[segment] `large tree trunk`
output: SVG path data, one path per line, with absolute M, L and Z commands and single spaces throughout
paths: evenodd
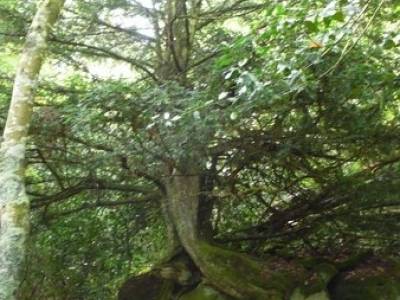
M 65 0 L 45 0 L 40 2 L 37 12 L 30 28 L 17 70 L 13 90 L 12 97 L 0 151 L 0 300 L 11 300 L 15 298 L 14 294 L 18 284 L 18 271 L 24 256 L 24 249 L 25 239 L 28 232 L 29 214 L 29 202 L 25 190 L 23 177 L 24 169 L 25 146 L 32 112 L 37 79 L 43 62 L 47 44 L 47 38 L 52 27 L 58 17 Z
M 238 299 L 249 299 L 256 300 L 275 299 L 273 295 L 262 288 L 262 266 L 247 256 L 212 245 L 207 241 L 213 233 L 209 221 L 213 202 L 206 195 L 211 192 L 212 186 L 196 174 L 196 167 L 192 168 L 188 167 L 189 172 L 176 171 L 165 181 L 166 195 L 162 208 L 168 232 L 169 248 L 175 250 L 179 244 L 191 258 L 206 280 L 221 291 Z M 160 66 L 159 77 L 164 81 L 174 80 L 184 87 L 190 88 L 186 77 L 192 55 L 193 40 L 195 33 L 202 1 L 194 0 L 169 0 L 165 2 L 166 8 L 166 17 L 164 21 L 166 25 L 166 46 L 163 53 L 159 49 Z M 247 279 L 242 276 L 243 272 L 251 275 Z M 192 161 L 197 161 L 196 155 L 192 155 Z M 187 165 L 177 161 L 177 165 Z M 157 25 L 154 31 L 158 32 Z M 200 198 L 202 202 L 199 209 Z
M 207 281 L 221 291 L 237 299 L 251 299 L 255 300 L 276 299 L 281 299 L 281 295 L 277 292 L 265 289 L 265 279 L 263 275 L 263 264 L 260 263 L 245 255 L 224 249 L 219 247 L 199 238 L 198 229 L 198 209 L 201 192 L 199 176 L 193 175 L 173 174 L 166 183 L 169 212 L 177 233 L 179 241 L 187 253 L 188 253 Z

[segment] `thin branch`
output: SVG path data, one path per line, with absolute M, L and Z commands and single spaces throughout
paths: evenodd
M 154 195 L 159 193 L 152 190 L 142 188 L 138 186 L 126 185 L 115 183 L 110 183 L 102 180 L 96 179 L 86 179 L 74 186 L 65 189 L 55 194 L 51 195 L 42 195 L 33 199 L 31 207 L 34 209 L 41 207 L 47 206 L 54 203 L 62 201 L 77 195 L 85 191 L 90 190 L 108 190 L 124 192 L 134 192 L 142 194 L 147 194 L 149 193 Z
M 125 33 L 138 39 L 138 41 L 142 41 L 155 42 L 155 39 L 151 37 L 138 32 L 136 29 L 132 28 L 125 28 L 108 23 L 98 18 L 97 17 L 96 22 L 99 24 L 104 26 L 115 30 L 121 32 Z
M 349 45 L 351 44 L 347 43 L 342 52 L 341 55 L 334 65 L 330 67 L 327 71 L 320 75 L 319 80 L 327 75 L 328 75 L 337 68 L 340 64 L 345 58 L 355 47 L 356 46 L 367 31 L 372 23 L 383 4 L 384 4 L 385 0 L 382 0 L 379 4 L 377 8 L 375 10 L 372 16 L 368 22 L 355 41 L 351 46 Z
M 72 214 L 77 213 L 83 210 L 92 209 L 103 207 L 108 208 L 115 208 L 120 206 L 129 205 L 135 205 L 142 204 L 150 202 L 157 200 L 157 198 L 153 195 L 149 195 L 146 197 L 144 197 L 140 199 L 131 199 L 115 201 L 110 201 L 102 200 L 91 203 L 86 203 L 77 208 L 69 210 L 54 214 L 46 215 L 46 220 L 53 219 L 60 217 L 64 217 Z
M 112 58 L 118 60 L 126 62 L 139 69 L 143 71 L 151 78 L 156 82 L 160 82 L 159 81 L 155 74 L 149 68 L 152 66 L 143 61 L 134 59 L 127 57 L 121 55 L 108 49 L 103 48 L 91 45 L 89 45 L 80 42 L 72 41 L 61 40 L 55 37 L 53 37 L 49 40 L 55 42 L 62 44 L 83 48 L 96 51 L 92 55 L 104 56 Z
M 61 189 L 64 190 L 65 188 L 62 180 L 56 169 L 52 166 L 52 164 L 48 161 L 47 160 L 40 149 L 36 148 L 38 149 L 35 149 L 38 155 L 43 162 L 47 167 L 50 172 L 53 176 Z

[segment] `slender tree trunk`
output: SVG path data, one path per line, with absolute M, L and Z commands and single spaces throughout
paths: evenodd
M 3 139 L 0 149 L 0 300 L 12 300 L 19 283 L 18 278 L 19 269 L 25 253 L 25 240 L 28 232 L 29 216 L 29 201 L 26 194 L 24 184 L 24 166 L 25 146 L 32 113 L 34 96 L 38 77 L 45 55 L 49 32 L 59 15 L 65 0 L 44 0 L 39 3 L 38 9 L 30 28 L 17 70 L 13 90 L 11 102 L 3 135 Z

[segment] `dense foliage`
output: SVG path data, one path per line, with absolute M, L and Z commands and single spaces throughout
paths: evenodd
M 51 40 L 50 55 L 39 86 L 27 157 L 26 183 L 32 200 L 32 230 L 20 299 L 112 299 L 121 283 L 133 273 L 143 272 L 161 260 L 165 252 L 166 231 L 162 216 L 161 201 L 164 192 L 163 181 L 173 169 L 198 172 L 204 187 L 200 201 L 200 231 L 210 239 L 236 251 L 245 252 L 261 257 L 276 255 L 283 257 L 339 257 L 368 250 L 384 255 L 397 255 L 400 247 L 399 225 L 400 189 L 400 66 L 399 35 L 400 3 L 396 1 L 365 0 L 317 1 L 203 1 L 201 10 L 194 11 L 195 1 L 189 1 L 194 15 L 189 15 L 191 48 L 184 63 L 171 50 L 167 26 L 183 22 L 179 16 L 168 24 L 168 1 L 98 0 L 75 0 L 69 2 Z M 1 123 L 5 121 L 16 57 L 35 9 L 32 1 L 0 1 L 0 40 L 3 45 L 0 56 L 0 89 Z M 176 46 L 177 52 L 189 50 Z

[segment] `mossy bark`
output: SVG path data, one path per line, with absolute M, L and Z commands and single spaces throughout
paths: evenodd
M 11 101 L 3 136 L 3 140 L 0 150 L 0 300 L 12 300 L 18 284 L 18 271 L 25 252 L 24 245 L 26 236 L 28 232 L 29 214 L 29 202 L 25 190 L 23 177 L 24 167 L 25 146 L 33 107 L 33 102 L 37 80 L 43 61 L 47 44 L 47 38 L 52 27 L 58 17 L 65 0 L 45 0 L 40 2 L 37 12 L 31 25 L 16 73 Z
M 264 265 L 260 262 L 250 257 L 233 251 L 227 250 L 200 239 L 198 232 L 198 215 L 199 197 L 201 192 L 199 176 L 193 175 L 173 174 L 166 183 L 169 212 L 174 224 L 178 238 L 185 251 L 189 254 L 207 282 L 215 287 L 222 292 L 237 299 L 251 299 L 255 300 L 260 299 L 283 299 L 283 291 L 268 286 L 268 279 L 264 275 Z

